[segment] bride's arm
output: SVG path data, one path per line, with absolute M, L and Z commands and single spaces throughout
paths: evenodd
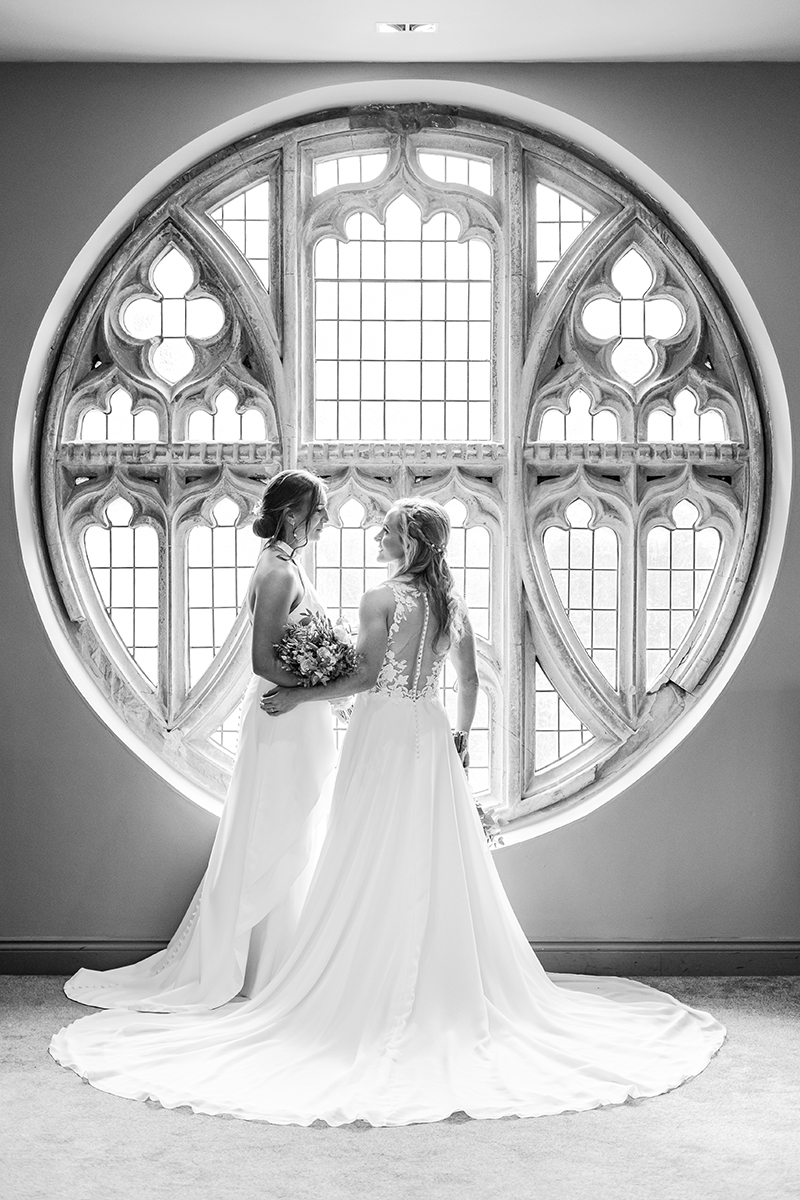
M 252 666 L 254 674 L 278 684 L 295 688 L 299 682 L 298 677 L 285 669 L 276 658 L 274 647 L 280 641 L 286 627 L 291 606 L 299 596 L 299 585 L 293 572 L 278 563 L 266 564 L 256 569 L 262 571 L 255 583 L 252 622 Z
M 449 656 L 455 668 L 458 680 L 457 699 L 457 731 L 469 734 L 476 710 L 479 684 L 473 631 L 468 617 L 465 613 L 463 631 L 461 637 L 450 649 Z
M 272 715 L 281 715 L 303 702 L 333 700 L 367 690 L 375 685 L 387 646 L 390 611 L 393 600 L 387 590 L 381 588 L 365 593 L 362 597 L 359 609 L 359 634 L 356 648 L 357 658 L 356 671 L 328 684 L 305 687 L 279 687 L 262 696 L 261 707 Z

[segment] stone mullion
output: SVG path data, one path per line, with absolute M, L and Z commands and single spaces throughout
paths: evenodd
M 525 226 L 524 181 L 521 146 L 515 137 L 507 148 L 509 157 L 502 192 L 506 237 L 498 236 L 495 257 L 495 362 L 503 365 L 496 372 L 498 392 L 496 424 L 500 425 L 508 462 L 500 478 L 500 493 L 504 494 L 507 524 L 503 576 L 499 581 L 500 593 L 498 609 L 505 616 L 499 628 L 493 631 L 493 641 L 499 650 L 500 668 L 504 684 L 503 709 L 501 714 L 503 778 L 502 793 L 506 803 L 516 804 L 526 788 L 526 762 L 524 739 L 527 712 L 533 706 L 533 681 L 526 681 L 524 670 L 526 627 L 522 562 L 527 554 L 525 484 L 522 451 L 526 404 L 522 387 L 525 358 L 525 249 L 532 232 Z M 501 742 L 500 732 L 495 724 L 494 737 Z
M 287 468 L 298 466 L 298 446 L 309 433 L 304 418 L 313 402 L 313 378 L 309 378 L 309 363 L 313 372 L 313 341 L 309 340 L 312 327 L 310 309 L 311 297 L 306 295 L 304 281 L 308 274 L 305 269 L 308 249 L 305 243 L 305 215 L 302 210 L 299 155 L 296 143 L 288 139 L 284 145 L 279 192 L 280 202 L 280 227 L 278 238 L 282 246 L 283 266 L 282 324 L 279 333 L 282 349 L 281 395 L 274 398 L 281 411 L 282 447 L 282 467 Z M 309 277 L 313 283 L 313 270 Z
M 647 532 L 650 524 L 644 519 L 640 504 L 643 482 L 639 471 L 635 477 L 636 489 L 636 504 L 633 516 L 633 554 L 638 586 L 634 592 L 633 628 L 632 632 L 633 658 L 633 681 L 639 710 L 646 697 L 647 685 L 647 665 L 646 654 L 647 644 Z
M 635 593 L 634 628 L 634 675 L 636 707 L 633 712 L 643 713 L 647 703 L 647 547 L 649 531 L 662 520 L 669 525 L 671 510 L 685 492 L 686 476 L 683 471 L 675 475 L 672 480 L 666 479 L 660 487 L 660 493 L 655 509 L 648 487 L 641 467 L 637 469 L 635 501 L 633 513 L 635 567 L 637 574 L 637 588 Z
M 638 549 L 637 497 L 638 493 L 638 478 L 643 468 L 631 465 L 628 469 L 627 489 L 631 500 L 630 520 L 617 527 L 618 547 L 618 599 L 617 660 L 619 695 L 627 718 L 634 723 L 639 706 L 639 698 L 642 692 L 639 664 L 638 642 L 639 638 L 638 605 L 641 599 L 640 592 L 641 576 Z
M 188 644 L 188 604 L 186 570 L 186 542 L 188 534 L 188 524 L 177 515 L 175 501 L 178 491 L 179 482 L 174 476 L 170 479 L 169 500 L 165 523 L 165 572 L 162 597 L 165 602 L 166 618 L 162 619 L 161 626 L 166 633 L 166 654 L 164 676 L 167 681 L 168 723 L 171 729 L 177 713 L 184 704 L 187 688 Z

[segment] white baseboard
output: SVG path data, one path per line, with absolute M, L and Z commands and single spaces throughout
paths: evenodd
M 688 976 L 719 975 L 800 975 L 800 940 L 704 939 L 693 941 L 669 941 L 532 940 L 532 946 L 548 971 L 584 974 Z M 166 941 L 155 939 L 126 939 L 0 938 L 0 974 L 69 975 L 82 966 L 98 969 L 108 969 L 134 962 L 164 948 Z

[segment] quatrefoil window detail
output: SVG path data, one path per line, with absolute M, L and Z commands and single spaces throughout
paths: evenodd
M 151 282 L 160 299 L 144 295 L 136 296 L 126 304 L 120 314 L 121 323 L 126 332 L 136 340 L 153 342 L 149 356 L 150 365 L 156 375 L 168 384 L 177 384 L 189 374 L 195 364 L 195 353 L 188 339 L 205 340 L 217 334 L 224 324 L 225 314 L 220 304 L 210 296 L 185 299 L 195 280 L 195 271 L 188 258 L 173 246 L 156 264 L 151 273 Z
M 620 298 L 596 297 L 586 304 L 581 315 L 582 323 L 589 334 L 601 341 L 617 340 L 611 355 L 611 367 L 627 383 L 636 384 L 646 377 L 656 366 L 656 357 L 650 343 L 654 340 L 667 340 L 676 336 L 684 325 L 685 316 L 679 304 L 671 298 L 664 296 L 645 299 L 654 282 L 654 275 L 648 263 L 635 247 L 631 247 L 616 262 L 611 273 L 611 280 Z

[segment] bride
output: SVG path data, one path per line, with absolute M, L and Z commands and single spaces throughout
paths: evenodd
M 357 677 L 316 688 L 277 687 L 261 701 L 277 726 L 288 714 L 353 691 L 359 692 L 342 750 L 326 838 L 291 949 L 264 990 L 203 1015 L 166 1015 L 101 1012 L 74 1023 L 53 1038 L 52 1055 L 100 1088 L 119 1095 L 207 1113 L 306 1125 L 320 1118 L 335 1126 L 361 1118 L 376 1126 L 439 1120 L 459 1110 L 476 1117 L 529 1116 L 583 1109 L 664 1092 L 702 1070 L 723 1041 L 725 1030 L 711 1017 L 639 983 L 621 979 L 545 974 L 513 914 L 494 867 L 438 692 L 438 676 L 449 653 L 459 674 L 459 740 L 463 745 L 474 711 L 477 677 L 468 616 L 455 594 L 444 554 L 449 531 L 446 512 L 432 502 L 411 500 L 393 506 L 380 533 L 381 558 L 392 565 L 393 575 L 361 600 Z
M 276 661 L 273 648 L 288 624 L 324 609 L 309 580 L 294 558 L 297 548 L 317 541 L 327 520 L 326 495 L 318 477 L 303 471 L 282 471 L 272 478 L 265 490 L 253 526 L 254 535 L 267 539 L 250 582 L 247 605 L 252 627 L 252 677 L 243 700 L 239 744 L 231 782 L 206 872 L 183 920 L 166 949 L 134 965 L 104 972 L 82 969 L 64 986 L 67 997 L 92 1006 L 148 1011 L 193 1012 L 221 1006 L 242 991 L 251 995 L 263 988 L 290 946 L 315 859 L 326 806 L 323 785 L 334 764 L 335 749 L 329 704 L 313 703 L 270 724 L 259 710 L 259 697 L 266 685 L 297 683 Z

